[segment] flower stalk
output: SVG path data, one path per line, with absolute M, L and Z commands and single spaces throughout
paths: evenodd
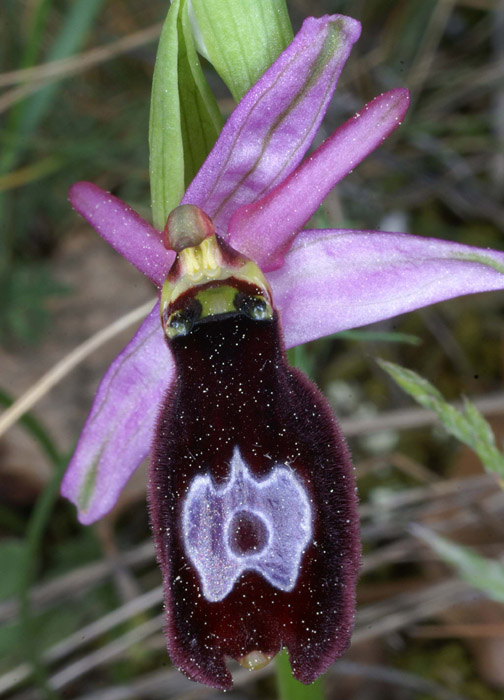
M 309 685 L 302 684 L 293 677 L 288 657 L 287 652 L 283 651 L 275 657 L 276 676 L 278 692 L 278 700 L 324 700 L 325 696 L 323 684 L 323 680 L 319 679 Z

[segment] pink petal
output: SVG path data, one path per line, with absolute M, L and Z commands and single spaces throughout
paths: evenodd
M 333 187 L 393 132 L 401 122 L 408 108 L 410 94 L 404 89 L 396 89 L 378 96 L 338 129 L 308 158 L 287 178 L 264 197 L 250 205 L 241 208 L 233 216 L 229 225 L 229 242 L 238 250 L 256 261 L 265 270 L 275 269 L 281 266 L 284 255 L 297 232 L 304 226 Z
M 362 231 L 324 230 L 307 230 L 300 233 L 285 258 L 284 267 L 267 275 L 277 307 L 281 313 L 286 345 L 290 347 L 346 329 L 371 323 L 447 299 L 466 294 L 504 288 L 504 253 L 440 240 L 403 234 Z
M 69 199 L 73 208 L 85 218 L 102 237 L 124 257 L 158 286 L 163 284 L 175 256 L 173 252 L 165 249 L 162 242 L 162 234 L 155 229 L 124 202 L 94 184 L 87 182 L 78 182 L 70 188 Z
M 182 201 L 200 206 L 214 221 L 218 232 L 225 236 L 230 217 L 238 207 L 257 200 L 294 170 L 307 150 L 321 122 L 344 64 L 354 43 L 360 35 L 360 24 L 355 20 L 338 14 L 317 19 L 308 18 L 290 45 L 242 99 L 228 120 L 210 154 L 188 189 Z
M 90 524 L 111 510 L 129 478 L 149 452 L 160 404 L 173 378 L 174 364 L 165 343 L 160 323 L 158 302 L 132 340 L 116 358 L 105 375 L 98 389 L 93 405 L 62 483 L 61 494 L 76 504 L 79 511 L 79 520 L 84 524 Z

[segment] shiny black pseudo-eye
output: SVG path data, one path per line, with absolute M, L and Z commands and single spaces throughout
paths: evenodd
M 348 451 L 328 404 L 314 385 L 286 361 L 279 317 L 273 306 L 272 292 L 260 268 L 217 237 L 207 216 L 196 207 L 188 204 L 173 211 L 167 227 L 168 245 L 178 252 L 161 294 L 161 323 L 176 366 L 176 380 L 168 392 L 159 417 L 150 468 L 149 505 L 158 558 L 163 574 L 167 614 L 166 637 L 172 661 L 191 678 L 223 690 L 231 688 L 232 680 L 225 661 L 231 657 L 251 670 L 265 665 L 286 646 L 295 678 L 311 684 L 348 645 L 353 624 L 355 583 L 360 555 L 354 481 Z

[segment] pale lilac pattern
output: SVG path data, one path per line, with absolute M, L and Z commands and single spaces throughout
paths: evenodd
M 182 537 L 187 554 L 199 574 L 203 594 L 208 601 L 217 602 L 227 597 L 242 574 L 247 571 L 256 571 L 279 590 L 290 591 L 295 587 L 302 555 L 312 536 L 312 518 L 310 502 L 304 487 L 293 471 L 284 465 L 274 464 L 268 476 L 258 480 L 252 475 L 236 446 L 231 461 L 229 478 L 222 487 L 216 487 L 210 475 L 194 477 L 184 501 L 182 519 Z M 233 545 L 237 515 L 247 514 L 253 526 L 260 530 L 258 537 L 259 545 L 250 551 L 239 552 Z

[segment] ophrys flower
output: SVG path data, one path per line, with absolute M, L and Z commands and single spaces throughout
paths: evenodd
M 160 326 L 158 304 L 103 379 L 63 485 L 63 493 L 78 505 L 81 522 L 91 523 L 112 508 L 129 476 L 150 450 L 160 405 L 167 422 L 165 442 L 161 419 L 155 444 L 151 490 L 160 490 L 161 498 L 151 495 L 154 527 L 166 530 L 156 536 L 168 594 L 170 648 L 176 661 L 190 676 L 219 687 L 230 687 L 223 655 L 250 657 L 256 650 L 266 657 L 287 640 L 298 678 L 309 682 L 346 648 L 350 634 L 358 553 L 352 475 L 346 450 L 323 399 L 285 363 L 277 324 L 281 323 L 287 348 L 337 331 L 369 323 L 457 295 L 504 287 L 504 254 L 410 235 L 365 231 L 301 230 L 328 192 L 399 124 L 409 104 L 407 91 L 399 89 L 380 95 L 340 128 L 308 158 L 301 162 L 318 128 L 343 65 L 361 29 L 355 20 L 337 16 L 307 20 L 290 46 L 239 103 L 182 201 L 205 211 L 225 243 L 208 252 L 200 248 L 212 235 L 179 251 L 178 266 L 192 249 L 202 271 L 209 270 L 205 255 L 223 256 L 216 267 L 230 271 L 228 290 L 218 289 L 212 302 L 187 285 L 185 303 L 197 300 L 188 316 L 186 306 L 173 309 L 172 328 L 187 326 L 190 331 L 178 334 L 198 373 L 180 372 L 188 360 L 179 359 L 176 372 Z M 77 183 L 69 194 L 73 205 L 111 244 L 161 288 L 176 257 L 163 244 L 162 235 L 122 202 L 90 183 Z M 189 455 L 191 439 L 209 432 L 212 414 L 224 426 L 225 450 L 215 449 L 219 464 L 209 465 L 209 444 L 205 448 L 205 460 L 196 463 Z M 292 522 L 286 531 L 267 503 L 280 489 L 298 525 L 298 536 L 290 540 Z M 271 375 L 264 385 L 278 387 L 269 400 L 276 408 L 268 414 L 268 395 L 261 393 L 261 415 L 257 381 L 240 374 L 240 361 L 250 377 L 264 365 Z M 238 420 L 241 388 L 250 438 L 248 448 L 233 427 Z M 222 515 L 204 521 L 215 542 L 206 541 L 199 526 L 206 508 Z M 260 296 L 270 317 L 251 319 L 255 301 Z M 311 401 L 316 420 L 295 423 L 294 415 L 304 412 Z M 183 416 L 173 416 L 173 395 L 183 390 Z M 325 553 L 329 579 L 324 579 L 316 548 Z M 250 263 L 256 272 L 236 278 L 236 269 Z M 178 589 L 176 567 L 191 570 Z M 298 435 L 296 446 L 278 436 L 284 425 L 286 436 Z M 259 440 L 264 462 L 262 468 L 252 447 Z M 170 539 L 175 523 L 183 534 L 183 541 Z M 236 508 L 235 493 L 241 493 L 247 508 Z M 166 504 L 172 496 L 180 506 L 173 514 Z M 223 368 L 222 347 L 227 346 L 228 375 Z M 195 603 L 197 595 L 203 596 L 206 612 Z M 218 312 L 200 315 L 215 302 Z M 302 467 L 311 451 L 312 467 Z M 260 353 L 274 362 L 259 363 Z M 193 406 L 186 398 L 193 385 Z M 184 261 L 182 278 L 192 264 Z M 265 617 L 259 626 L 254 610 Z M 237 599 L 245 594 L 247 609 Z M 220 547 L 217 565 L 211 558 Z M 228 410 L 220 404 L 229 396 Z

